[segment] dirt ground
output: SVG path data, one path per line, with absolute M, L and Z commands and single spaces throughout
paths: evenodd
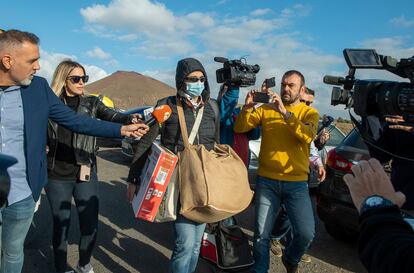
M 340 129 L 343 133 L 347 134 L 353 129 L 354 125 L 351 123 L 344 123 L 334 122 L 334 125 Z

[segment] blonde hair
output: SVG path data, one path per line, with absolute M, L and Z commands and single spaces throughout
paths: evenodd
M 52 89 L 57 96 L 60 97 L 65 90 L 65 84 L 66 80 L 71 72 L 76 68 L 81 68 L 83 71 L 86 76 L 86 72 L 84 67 L 80 64 L 76 62 L 69 59 L 62 61 L 56 68 L 54 72 L 52 81 L 51 86 Z

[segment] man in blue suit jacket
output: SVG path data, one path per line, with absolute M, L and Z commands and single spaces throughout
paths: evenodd
M 35 201 L 39 199 L 40 193 L 47 180 L 46 145 L 48 118 L 75 132 L 90 135 L 105 137 L 121 137 L 121 135 L 136 137 L 144 135 L 149 128 L 144 124 L 138 124 L 123 126 L 119 124 L 96 120 L 77 114 L 63 104 L 50 88 L 45 79 L 33 75 L 40 69 L 39 60 L 39 40 L 37 36 L 31 33 L 14 30 L 10 30 L 0 33 L 0 152 L 16 157 L 19 162 L 8 169 L 11 179 L 11 187 L 7 207 L 0 209 L 1 233 L 1 238 L 0 242 L 2 253 L 0 273 L 8 272 L 15 273 L 21 272 L 23 261 L 23 244 L 33 217 Z

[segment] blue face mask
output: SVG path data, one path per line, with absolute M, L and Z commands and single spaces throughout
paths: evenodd
M 204 89 L 205 89 L 205 85 L 199 81 L 194 83 L 192 82 L 190 82 L 186 83 L 186 93 L 193 97 L 195 97 L 200 96 Z

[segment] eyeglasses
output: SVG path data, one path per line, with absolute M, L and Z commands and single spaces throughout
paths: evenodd
M 300 100 L 300 102 L 304 103 L 308 106 L 309 106 L 314 102 L 312 101 Z
M 87 83 L 89 79 L 89 76 L 87 75 L 83 75 L 85 76 L 69 76 L 67 79 L 71 81 L 73 83 L 79 83 L 81 79 L 83 83 Z
M 203 83 L 207 80 L 206 79 L 205 77 L 199 77 L 201 78 L 195 77 L 187 77 L 186 76 L 185 81 L 189 82 L 193 82 L 194 83 L 200 81 L 202 83 Z

